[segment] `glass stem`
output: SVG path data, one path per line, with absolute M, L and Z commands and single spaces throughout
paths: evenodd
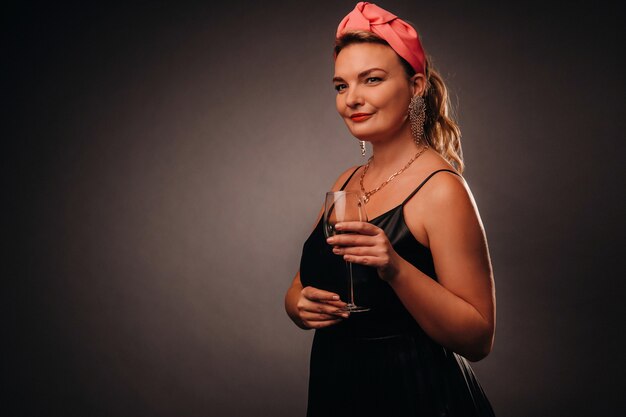
M 353 280 L 352 267 L 352 263 L 347 261 L 346 260 L 346 264 L 349 270 L 350 288 L 350 303 L 352 306 L 356 306 L 355 302 L 354 301 Z

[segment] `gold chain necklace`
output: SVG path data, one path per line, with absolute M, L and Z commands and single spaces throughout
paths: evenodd
M 366 192 L 363 183 L 364 177 L 369 168 L 370 164 L 374 157 L 372 155 L 369 159 L 360 177 L 360 187 L 363 194 L 364 203 L 368 203 L 371 195 L 372 195 L 381 189 L 394 179 L 397 176 L 407 169 L 411 164 L 430 146 L 425 145 L 413 156 L 404 167 L 394 173 L 384 182 L 374 189 Z

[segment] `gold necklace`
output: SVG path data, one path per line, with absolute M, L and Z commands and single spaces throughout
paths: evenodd
M 363 183 L 364 177 L 369 168 L 370 164 L 374 157 L 375 156 L 370 157 L 360 177 L 360 185 L 361 191 L 363 195 L 364 203 L 368 203 L 370 196 L 380 190 L 397 176 L 407 169 L 428 147 L 428 145 L 425 145 L 413 156 L 404 167 L 394 173 L 384 182 L 374 189 L 366 192 Z

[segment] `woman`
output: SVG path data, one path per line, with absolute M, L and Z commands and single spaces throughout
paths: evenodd
M 285 296 L 287 314 L 302 329 L 316 329 L 311 353 L 308 416 L 490 416 L 494 414 L 468 363 L 482 359 L 491 351 L 495 328 L 495 290 L 485 234 L 474 200 L 462 176 L 463 166 L 458 126 L 448 117 L 447 91 L 441 77 L 429 66 L 415 29 L 377 5 L 361 2 L 341 22 L 337 31 L 334 84 L 337 91 L 336 106 L 351 133 L 359 140 L 372 143 L 373 155 L 365 166 L 353 167 L 341 174 L 331 189 L 361 192 L 370 222 L 346 222 L 335 225 L 339 231 L 350 232 L 325 239 L 320 219 L 304 246 L 300 268 Z M 340 299 L 339 282 L 344 277 L 343 260 L 353 263 L 358 296 L 365 297 L 372 308 L 369 312 L 347 313 L 341 310 L 347 303 Z

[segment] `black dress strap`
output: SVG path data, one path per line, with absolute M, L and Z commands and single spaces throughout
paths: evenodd
M 342 192 L 347 185 L 351 179 L 361 166 L 358 166 L 352 173 L 345 182 L 340 189 Z
M 447 171 L 452 173 L 456 175 L 460 175 L 458 173 L 452 170 L 446 169 L 440 169 L 433 172 L 420 183 L 418 187 L 403 201 L 402 205 L 406 204 L 422 187 L 429 179 L 437 173 L 443 171 Z

